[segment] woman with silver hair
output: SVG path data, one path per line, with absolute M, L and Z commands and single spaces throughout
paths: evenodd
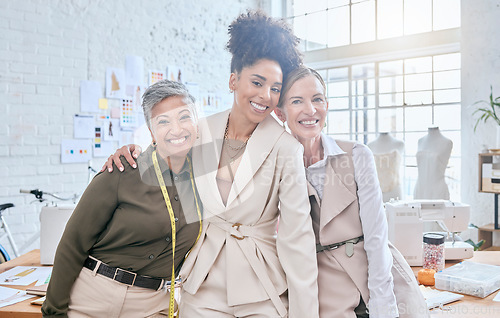
M 136 159 L 135 165 L 140 169 L 127 169 L 123 172 L 101 173 L 94 178 L 87 188 L 68 223 L 56 253 L 54 267 L 47 293 L 47 298 L 42 307 L 43 316 L 94 317 L 144 317 L 174 315 L 174 295 L 165 287 L 171 285 L 180 268 L 185 256 L 198 239 L 201 232 L 201 205 L 193 179 L 190 151 L 197 137 L 197 116 L 193 105 L 195 100 L 181 83 L 163 80 L 149 87 L 143 97 L 143 110 L 152 138 L 152 145 Z M 124 159 L 123 165 L 130 166 Z

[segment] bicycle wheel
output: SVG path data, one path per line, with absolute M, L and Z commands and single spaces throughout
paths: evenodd
M 3 263 L 10 260 L 10 256 L 9 255 L 3 246 L 0 243 L 0 263 Z

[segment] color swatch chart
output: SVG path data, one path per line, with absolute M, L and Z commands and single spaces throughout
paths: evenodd
M 122 102 L 120 109 L 120 126 L 124 128 L 129 127 L 127 128 L 132 128 L 137 126 L 137 114 L 134 110 L 133 105 L 133 100 L 129 99 L 123 99 Z
M 61 142 L 61 163 L 67 163 L 88 162 L 91 158 L 91 152 L 92 146 L 90 140 L 78 139 L 63 139 Z
M 101 148 L 101 137 L 102 139 L 101 132 L 101 127 L 95 127 L 95 133 L 94 144 L 94 148 Z
M 151 85 L 166 78 L 166 76 L 165 72 L 161 71 L 150 71 L 149 81 L 149 85 Z
M 89 150 L 87 149 L 65 149 L 65 154 L 68 155 L 75 155 L 79 154 L 81 155 L 85 155 L 89 153 Z

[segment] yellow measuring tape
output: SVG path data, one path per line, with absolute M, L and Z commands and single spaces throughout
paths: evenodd
M 175 301 L 174 297 L 175 285 L 175 256 L 176 234 L 175 217 L 166 186 L 159 166 L 157 157 L 155 149 L 152 154 L 152 158 L 155 170 L 160 187 L 168 210 L 171 223 L 172 235 L 172 269 L 170 290 L 169 313 L 169 318 L 173 318 L 174 314 L 174 307 Z M 201 214 L 197 197 L 196 193 L 196 189 L 194 184 L 191 160 L 187 156 L 186 158 L 190 166 L 190 176 L 192 188 L 196 204 L 197 213 L 199 218 L 199 230 L 195 245 L 198 240 L 201 234 L 202 228 L 202 221 Z

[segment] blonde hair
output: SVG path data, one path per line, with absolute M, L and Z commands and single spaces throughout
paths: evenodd
M 279 102 L 277 106 L 278 108 L 282 108 L 284 104 L 285 100 L 285 96 L 293 85 L 297 81 L 308 76 L 312 76 L 316 77 L 322 86 L 324 91 L 323 92 L 326 96 L 326 85 L 323 79 L 319 73 L 314 69 L 303 66 L 299 66 L 299 67 L 291 71 L 288 75 L 284 81 L 284 84 L 281 91 Z

